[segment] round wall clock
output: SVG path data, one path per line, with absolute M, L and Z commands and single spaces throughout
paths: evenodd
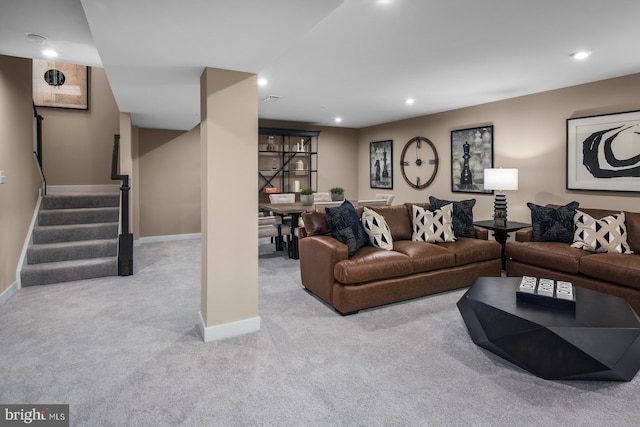
M 416 137 L 408 141 L 402 152 L 400 162 L 403 177 L 408 184 L 417 189 L 423 189 L 431 184 L 435 177 L 438 169 L 438 158 L 437 151 L 434 144 L 426 138 L 422 137 Z

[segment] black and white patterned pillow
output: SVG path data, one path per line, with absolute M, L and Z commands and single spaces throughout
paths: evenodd
M 573 201 L 564 206 L 557 208 L 542 206 L 532 203 L 526 203 L 531 211 L 531 218 L 533 233 L 533 242 L 555 242 L 572 243 L 574 239 L 574 232 L 575 228 L 574 221 L 574 217 L 576 210 L 579 206 L 578 201 Z
M 368 237 L 363 227 L 359 217 L 353 205 L 346 199 L 339 207 L 330 208 L 326 208 L 325 212 L 329 228 L 334 238 L 347 245 L 349 258 L 359 249 L 369 243 Z
M 476 202 L 475 198 L 461 201 L 449 201 L 430 196 L 429 201 L 432 211 L 439 209 L 446 205 L 453 204 L 453 230 L 456 237 L 465 237 L 476 238 L 476 233 L 473 224 L 473 208 Z
M 574 217 L 576 228 L 574 236 L 574 241 L 571 246 L 577 248 L 593 252 L 600 252 L 631 254 L 633 252 L 627 242 L 627 232 L 625 224 L 625 216 L 624 212 L 605 217 L 598 220 L 583 212 L 577 209 Z
M 454 242 L 456 239 L 453 229 L 452 216 L 453 205 L 449 204 L 432 212 L 415 205 L 412 206 L 412 224 L 413 228 L 412 241 L 423 241 L 431 243 L 442 242 Z
M 361 221 L 365 231 L 369 238 L 369 242 L 372 246 L 387 250 L 393 250 L 393 241 L 390 229 L 386 221 L 383 216 L 365 206 L 364 209 Z

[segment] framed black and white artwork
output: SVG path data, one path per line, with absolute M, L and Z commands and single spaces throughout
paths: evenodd
M 481 193 L 492 194 L 494 190 L 484 190 L 484 169 L 493 167 L 493 142 L 494 140 L 493 125 L 484 126 L 451 131 L 451 192 L 474 193 Z
M 567 190 L 587 190 L 640 192 L 640 111 L 629 112 L 572 119 L 567 119 Z
M 393 189 L 393 157 L 392 153 L 393 145 L 393 140 L 388 140 L 384 141 L 370 142 L 370 188 Z

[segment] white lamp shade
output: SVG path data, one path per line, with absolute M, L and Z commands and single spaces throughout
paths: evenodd
M 518 190 L 518 169 L 498 168 L 492 168 L 490 169 L 484 169 L 484 189 L 489 190 Z

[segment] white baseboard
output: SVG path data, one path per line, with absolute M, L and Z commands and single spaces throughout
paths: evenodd
M 172 241 L 186 240 L 199 239 L 201 238 L 201 233 L 192 233 L 190 234 L 179 234 L 171 235 L 155 236 L 141 237 L 134 242 L 134 246 L 138 246 L 147 243 L 163 242 Z
M 204 342 L 216 341 L 255 332 L 259 331 L 261 320 L 259 316 L 252 318 L 209 327 L 206 327 L 204 320 L 201 313 L 199 313 L 200 319 L 200 324 L 197 325 Z
M 36 224 L 39 211 L 42 200 L 42 193 L 41 191 L 36 203 L 32 217 L 32 219 L 26 236 L 16 269 L 16 277 L 17 289 L 21 289 L 21 270 L 27 263 L 26 257 L 28 248 L 32 241 L 32 233 L 34 228 Z
M 119 185 L 112 185 L 47 185 L 47 194 L 75 193 L 91 193 L 95 192 L 108 193 L 118 193 L 120 189 Z
M 18 281 L 15 281 L 11 286 L 1 293 L 0 294 L 0 306 L 1 306 L 8 301 L 15 292 L 19 289 L 19 285 Z

